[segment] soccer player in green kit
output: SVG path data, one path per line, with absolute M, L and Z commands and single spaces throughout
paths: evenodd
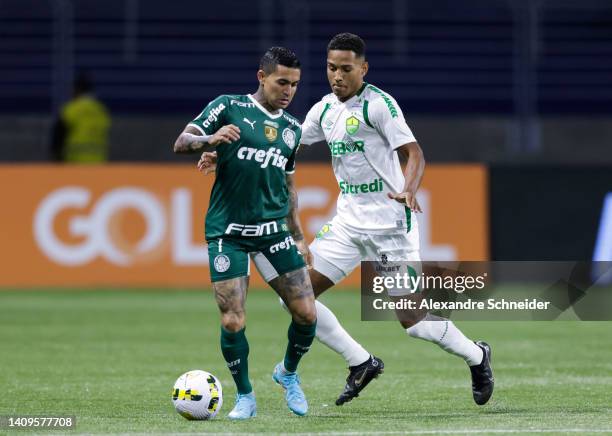
M 315 336 L 316 314 L 314 294 L 304 260 L 297 247 L 307 250 L 297 212 L 297 195 L 294 187 L 295 155 L 301 136 L 301 128 L 298 120 L 284 111 L 294 97 L 300 77 L 300 64 L 295 54 L 286 48 L 272 47 L 263 55 L 257 74 L 259 87 L 254 95 L 222 95 L 213 100 L 183 131 L 173 145 L 176 153 L 202 151 L 205 147 L 214 146 L 218 155 L 217 172 L 206 217 L 206 234 L 214 293 L 221 315 L 221 350 L 236 384 L 238 393 L 235 406 L 228 416 L 232 419 L 247 419 L 256 415 L 255 397 L 248 376 L 248 361 L 249 347 L 245 334 L 245 304 L 249 275 L 249 253 L 261 253 L 279 276 L 268 282 L 289 308 L 292 318 L 288 331 L 288 343 L 284 359 L 275 368 L 271 377 L 286 390 L 288 408 L 297 415 L 306 415 L 308 407 L 296 370 L 301 357 L 308 351 Z

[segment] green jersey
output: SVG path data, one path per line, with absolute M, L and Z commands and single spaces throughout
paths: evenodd
M 251 237 L 262 236 L 286 230 L 282 223 L 288 212 L 288 192 L 286 182 L 286 175 L 295 172 L 295 156 L 301 136 L 301 126 L 297 119 L 280 109 L 276 114 L 270 113 L 250 95 L 223 95 L 210 102 L 205 108 L 189 125 L 194 127 L 206 135 L 211 135 L 224 125 L 232 124 L 240 128 L 240 140 L 227 144 L 223 143 L 216 147 L 217 155 L 216 177 L 212 190 L 210 202 L 206 218 L 206 240 L 226 236 L 242 236 Z

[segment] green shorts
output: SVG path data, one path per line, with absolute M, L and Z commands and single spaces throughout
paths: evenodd
M 255 237 L 227 237 L 208 240 L 208 249 L 211 279 L 214 282 L 250 275 L 249 254 L 261 254 L 269 261 L 268 269 L 274 269 L 277 276 L 305 267 L 304 257 L 300 254 L 290 233 L 285 231 L 270 235 Z

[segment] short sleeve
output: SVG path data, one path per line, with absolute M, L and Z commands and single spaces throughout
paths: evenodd
M 225 118 L 228 108 L 228 100 L 227 96 L 222 95 L 211 101 L 197 117 L 187 125 L 194 127 L 204 135 L 212 135 L 221 127 L 226 124 Z
M 319 102 L 310 109 L 302 126 L 301 144 L 308 145 L 325 140 L 325 137 L 321 125 L 320 120 L 322 112 L 323 102 Z
M 285 166 L 285 172 L 288 174 L 292 174 L 295 172 L 295 168 L 296 164 L 295 163 L 296 155 L 298 151 L 300 144 L 300 140 L 302 136 L 302 131 L 303 130 L 299 129 L 296 132 L 296 144 L 295 148 L 293 152 L 288 159 L 288 160 Z
M 396 149 L 405 144 L 417 141 L 405 120 L 402 112 L 398 104 L 392 97 L 386 95 L 373 101 L 369 107 L 369 119 L 374 123 L 374 127 L 386 138 L 392 149 Z

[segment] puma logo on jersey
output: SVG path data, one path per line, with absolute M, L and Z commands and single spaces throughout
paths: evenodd
M 267 151 L 250 147 L 241 147 L 237 153 L 237 157 L 242 160 L 247 160 L 261 163 L 260 168 L 266 168 L 270 164 L 276 167 L 284 169 L 289 159 L 281 155 L 281 150 L 275 147 L 270 147 Z
M 254 131 L 254 126 L 256 122 L 257 121 L 252 121 L 252 122 L 245 117 L 244 119 L 243 117 L 243 121 L 250 125 Z

